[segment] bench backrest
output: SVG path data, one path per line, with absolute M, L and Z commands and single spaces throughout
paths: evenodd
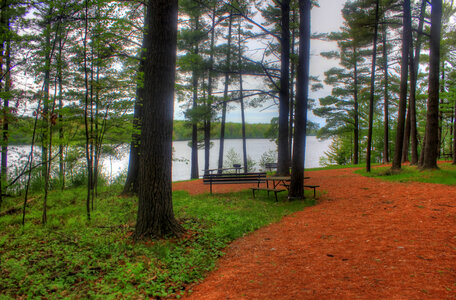
M 203 182 L 206 183 L 239 183 L 264 182 L 266 178 L 266 172 L 259 172 L 257 173 L 249 173 L 227 174 L 207 174 L 203 176 Z

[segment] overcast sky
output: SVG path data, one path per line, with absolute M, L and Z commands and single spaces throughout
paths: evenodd
M 341 10 L 345 0 L 319 0 L 320 7 L 312 9 L 311 29 L 313 33 L 321 33 L 325 32 L 338 31 L 343 21 L 341 14 Z M 320 52 L 337 49 L 335 44 L 316 40 L 311 40 L 311 59 L 310 72 L 312 76 L 318 76 L 322 81 L 324 78 L 324 72 L 334 66 L 337 66 L 338 62 L 334 60 L 328 60 L 320 56 Z M 250 108 L 246 109 L 246 121 L 249 123 L 269 123 L 272 117 L 278 117 L 278 106 L 273 106 L 269 108 L 264 107 L 260 108 Z M 227 115 L 227 122 L 241 122 L 240 110 L 235 106 L 234 109 L 230 110 Z M 316 99 L 327 95 L 331 92 L 331 88 L 325 88 L 315 93 L 311 92 L 310 97 Z M 176 105 L 175 119 L 183 119 L 182 110 Z M 324 125 L 324 120 L 318 118 L 309 113 L 309 119 Z

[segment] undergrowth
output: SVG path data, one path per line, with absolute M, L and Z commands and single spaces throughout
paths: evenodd
M 48 223 L 44 226 L 40 224 L 42 200 L 38 199 L 30 203 L 27 213 L 26 226 L 21 226 L 21 213 L 0 217 L 0 299 L 18 298 L 139 298 L 180 297 L 188 284 L 199 280 L 214 267 L 216 259 L 222 255 L 222 249 L 233 240 L 270 223 L 280 220 L 284 216 L 313 203 L 300 201 L 288 202 L 280 201 L 276 203 L 271 198 L 261 197 L 252 200 L 250 191 L 212 196 L 208 195 L 191 196 L 185 192 L 173 192 L 175 214 L 187 231 L 183 238 L 166 240 L 133 243 L 132 236 L 136 216 L 137 202 L 135 198 L 119 197 L 120 188 L 108 187 L 101 191 L 89 223 L 85 214 L 85 190 L 81 188 L 51 193 L 48 202 Z

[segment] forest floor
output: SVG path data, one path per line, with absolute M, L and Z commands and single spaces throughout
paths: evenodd
M 391 299 L 443 299 L 456 298 L 456 187 L 447 185 L 424 183 L 400 183 L 388 182 L 355 174 L 353 169 L 310 171 L 305 174 L 311 177 L 309 184 L 320 185 L 321 192 L 316 205 L 285 217 L 279 222 L 258 230 L 234 242 L 225 249 L 226 253 L 219 261 L 216 269 L 210 273 L 204 281 L 188 288 L 190 299 L 324 299 L 332 298 Z M 200 181 L 174 183 L 174 189 L 184 189 L 193 194 L 209 192 L 209 187 Z M 228 192 L 249 187 L 240 185 L 215 185 L 214 193 Z

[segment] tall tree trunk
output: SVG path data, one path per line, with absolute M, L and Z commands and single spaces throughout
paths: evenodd
M 4 73 L 3 68 L 5 41 L 3 35 L 1 36 L 0 45 L 0 93 L 3 89 L 3 86 L 2 88 L 3 83 Z M 0 28 L 4 27 L 5 21 L 5 9 L 4 9 L 0 11 Z M 1 181 L 3 180 L 0 180 L 0 208 L 1 208 L 3 200 L 2 193 L 4 187 Z M 3 178 L 5 176 L 3 170 L 0 175 Z M 2 5 L 6 7 L 6 4 Z
M 439 108 L 439 120 L 438 141 L 438 158 L 440 158 L 442 154 L 442 147 L 443 149 L 445 143 L 445 139 L 443 136 L 443 120 L 444 116 L 442 111 Z M 440 71 L 441 77 L 441 81 L 439 82 L 440 86 L 440 93 L 444 93 L 445 91 L 445 69 L 444 60 L 442 60 L 441 62 L 440 60 L 441 67 Z M 443 98 L 439 99 L 440 106 L 443 105 Z
M 88 220 L 90 221 L 91 215 L 90 211 L 91 197 L 91 190 L 93 179 L 91 154 L 90 150 L 90 146 L 92 142 L 92 138 L 90 134 L 89 121 L 89 101 L 90 95 L 89 84 L 88 61 L 88 25 L 88 0 L 85 0 L 85 28 L 83 44 L 84 54 L 83 62 L 84 66 L 84 89 L 85 87 L 84 96 L 84 115 L 85 137 L 85 150 L 87 166 L 88 176 L 87 190 L 86 207 L 86 211 Z
M 415 49 L 415 53 L 413 57 L 411 52 L 411 60 L 410 65 L 414 67 L 410 70 L 410 101 L 411 125 L 410 134 L 411 138 L 410 142 L 411 150 L 411 164 L 414 165 L 418 164 L 418 136 L 416 116 L 416 92 L 417 80 L 419 65 L 421 49 L 422 37 L 422 33 L 424 25 L 424 20 L 426 8 L 426 0 L 422 0 L 419 21 L 418 30 Z
M 214 58 L 215 34 L 215 28 L 216 24 L 215 20 L 216 14 L 216 1 L 214 5 L 211 18 L 212 26 L 210 42 L 209 66 L 208 75 L 208 84 L 207 93 L 208 95 L 206 105 L 206 114 L 204 132 L 204 140 L 205 158 L 204 173 L 207 174 L 210 167 L 210 156 L 211 140 L 210 142 L 211 134 L 212 106 L 212 91 Z
M 281 0 L 281 37 L 280 41 L 281 49 L 281 69 L 280 80 L 279 103 L 279 119 L 278 124 L 279 128 L 278 137 L 278 159 L 277 174 L 282 176 L 289 175 L 289 161 L 288 138 L 288 126 L 289 104 L 289 75 L 290 67 L 289 69 L 290 51 L 290 30 L 289 26 L 290 16 L 290 0 Z
M 384 72 L 384 101 L 383 105 L 384 115 L 384 136 L 383 159 L 383 163 L 385 164 L 389 162 L 389 84 L 388 61 L 388 55 L 387 34 L 386 25 L 382 25 L 383 31 L 382 37 L 383 39 L 382 43 L 383 45 L 383 60 L 384 66 L 383 64 Z
M 192 121 L 192 130 L 191 165 L 191 179 L 199 179 L 198 162 L 198 127 L 197 120 L 193 114 Z M 197 70 L 193 70 L 192 75 L 193 102 L 193 108 L 196 112 L 198 105 L 198 77 L 199 75 Z M 199 15 L 195 19 L 195 30 L 198 31 L 199 29 Z M 194 48 L 194 54 L 197 55 L 199 54 L 199 42 L 197 42 Z
M 409 143 L 410 137 L 411 123 L 410 108 L 411 110 L 410 102 L 409 100 L 406 116 L 403 144 L 402 149 L 402 157 L 401 159 L 402 163 L 407 162 L 409 162 Z
M 63 69 L 62 62 L 63 64 L 62 56 L 62 52 L 64 44 L 62 34 L 60 34 L 59 39 L 59 47 L 57 67 L 58 87 L 58 100 L 59 98 L 58 107 L 58 113 L 59 135 L 59 180 L 61 185 L 61 189 L 64 190 L 65 186 L 65 172 L 64 149 L 64 139 L 63 116 Z
M 357 55 L 357 50 L 358 49 L 354 48 L 354 76 L 354 130 L 354 137 L 353 142 L 354 146 L 353 155 L 353 162 L 355 165 L 359 163 L 359 113 L 358 92 L 358 76 Z
M 138 193 L 139 199 L 137 221 L 134 235 L 134 239 L 142 239 L 162 237 L 172 234 L 180 234 L 183 230 L 174 217 L 172 198 L 172 177 L 171 173 L 172 161 L 172 142 L 175 74 L 176 60 L 177 18 L 178 0 L 149 0 L 147 12 L 148 27 L 145 36 L 144 96 L 142 110 L 142 114 L 149 117 L 142 119 L 141 133 L 139 179 L 139 186 Z
M 437 168 L 438 144 L 439 116 L 439 78 L 440 56 L 441 23 L 442 11 L 442 0 L 432 0 L 431 21 L 430 47 L 429 78 L 429 97 L 427 107 L 426 139 L 424 158 L 422 167 L 425 169 L 432 169 Z
M 139 178 L 138 179 L 139 169 L 140 138 L 141 122 L 142 118 L 141 114 L 142 108 L 142 103 L 144 96 L 144 79 L 141 74 L 144 74 L 145 56 L 145 35 L 143 32 L 143 37 L 142 46 L 139 55 L 140 59 L 139 61 L 138 72 L 136 78 L 137 81 L 136 86 L 136 98 L 134 107 L 132 140 L 130 146 L 129 161 L 126 181 L 123 189 L 122 194 L 137 194 L 138 190 Z M 145 6 L 144 19 L 144 28 L 148 28 L 147 10 L 147 6 Z
M 5 94 L 3 104 L 3 127 L 2 142 L 1 165 L 1 175 L 0 198 L 0 208 L 1 206 L 2 199 L 2 195 L 6 192 L 2 189 L 6 188 L 8 177 L 8 146 L 9 126 L 9 122 L 11 115 L 9 108 L 9 94 L 11 86 L 11 72 L 10 74 L 11 66 L 11 41 L 9 36 L 6 41 L 6 55 L 2 53 L 0 57 L 2 58 L 6 56 L 5 75 L 5 83 L 4 90 Z M 6 20 L 6 27 L 7 33 L 10 29 L 9 20 Z M 3 75 L 0 68 L 0 74 Z M 0 89 L 1 91 L 1 84 Z
M 453 145 L 452 160 L 452 164 L 455 165 L 456 165 L 456 102 L 455 100 L 454 108 L 453 113 L 454 111 L 453 126 Z
M 243 159 L 244 168 L 244 172 L 247 173 L 248 171 L 248 164 L 246 136 L 246 135 L 245 112 L 243 94 L 243 87 L 242 64 L 242 47 L 241 42 L 242 24 L 242 20 L 241 18 L 239 22 L 238 35 L 238 58 L 239 78 L 240 100 L 241 110 L 242 132 Z
M 396 136 L 395 149 L 393 160 L 392 168 L 397 170 L 401 168 L 402 151 L 404 135 L 405 116 L 407 95 L 408 73 L 408 66 L 409 56 L 411 37 L 411 25 L 410 4 L 410 0 L 404 0 L 403 5 L 403 33 L 402 50 L 401 71 L 400 94 L 398 113 L 398 120 Z
M 295 93 L 294 88 L 295 70 L 296 66 L 295 65 L 294 60 L 291 60 L 291 65 L 290 70 L 291 76 L 290 81 L 289 114 L 289 139 L 288 144 L 289 152 L 290 166 L 292 159 L 292 153 L 293 149 L 292 149 L 294 118 L 294 101 Z M 291 54 L 293 58 L 295 55 L 295 50 L 296 30 L 294 26 L 293 27 L 291 39 Z M 295 23 L 296 21 L 296 11 L 294 8 L 292 11 L 292 22 Z
M 299 62 L 297 72 L 297 84 L 296 111 L 293 153 L 291 180 L 289 195 L 290 198 L 304 198 L 304 188 L 303 184 L 304 180 L 305 151 L 306 137 L 307 110 L 309 79 L 310 51 L 310 20 L 311 0 L 301 0 L 299 3 L 300 19 Z
M 369 116 L 368 139 L 367 144 L 366 167 L 366 171 L 369 172 L 371 171 L 371 153 L 372 143 L 373 123 L 374 111 L 375 89 L 375 72 L 376 68 L 377 46 L 378 27 L 379 11 L 379 0 L 376 1 L 375 16 L 375 25 L 373 43 L 373 54 L 372 58 L 371 79 L 370 95 L 369 108 Z
M 224 94 L 224 98 L 222 106 L 222 115 L 221 126 L 220 139 L 219 148 L 218 173 L 222 172 L 223 165 L 224 151 L 225 127 L 226 119 L 228 92 L 230 78 L 229 74 L 231 67 L 231 46 L 232 36 L 231 38 L 232 30 L 232 24 L 233 14 L 234 13 L 230 12 L 228 33 L 227 40 L 227 52 L 225 70 L 225 81 Z
M 50 85 L 51 52 L 51 27 L 50 20 L 47 20 L 48 23 L 45 29 L 45 67 L 44 74 L 43 91 L 44 95 L 43 99 L 42 124 L 42 151 L 41 155 L 42 163 L 42 177 L 44 180 L 44 193 L 42 215 L 42 223 L 45 224 L 47 223 L 47 200 L 48 180 L 49 182 L 48 173 L 48 167 L 49 123 L 49 107 Z M 50 6 L 47 18 L 49 18 L 52 14 L 52 9 Z

